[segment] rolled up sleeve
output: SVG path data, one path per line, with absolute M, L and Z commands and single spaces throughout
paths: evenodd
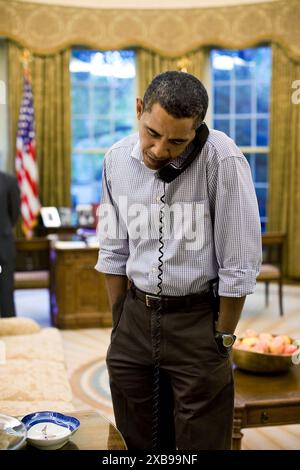
M 241 297 L 253 293 L 256 285 L 256 278 L 259 272 L 262 258 L 261 231 L 260 221 L 257 200 L 248 162 L 244 157 L 237 156 L 226 158 L 220 162 L 218 169 L 216 190 L 214 234 L 216 257 L 218 265 L 219 285 L 219 295 L 226 297 Z
M 126 225 L 120 216 L 117 204 L 113 199 L 111 192 L 111 181 L 109 175 L 109 164 L 105 158 L 103 167 L 102 182 L 102 194 L 101 203 L 99 209 L 99 219 L 97 231 L 100 249 L 98 257 L 98 261 L 95 267 L 97 271 L 109 274 L 122 275 L 126 275 L 126 265 L 129 254 L 128 235 Z

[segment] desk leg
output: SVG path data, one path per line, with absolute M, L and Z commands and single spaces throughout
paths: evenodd
M 241 446 L 242 442 L 243 434 L 241 431 L 242 419 L 242 410 L 235 410 L 234 413 L 233 427 L 232 442 L 232 450 L 241 450 Z

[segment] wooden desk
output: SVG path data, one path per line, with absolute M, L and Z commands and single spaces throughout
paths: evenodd
M 254 427 L 271 426 L 300 423 L 300 366 L 292 366 L 288 372 L 274 376 L 260 375 L 256 375 L 248 373 L 235 369 L 234 373 L 235 383 L 235 404 L 232 449 L 237 450 L 241 449 L 241 443 L 243 435 L 240 429 Z
M 54 246 L 51 250 L 51 287 L 52 323 L 59 328 L 77 328 L 92 327 L 111 326 L 111 314 L 106 292 L 104 277 L 102 273 L 97 272 L 94 268 L 98 258 L 98 249 L 87 247 L 75 248 L 70 248 L 70 245 L 64 245 L 60 243 L 59 248 Z
M 81 424 L 77 431 L 71 438 L 69 442 L 59 450 L 126 450 L 127 448 L 124 440 L 121 434 L 114 425 L 104 418 L 104 417 L 93 411 L 78 411 L 70 413 L 79 419 Z M 27 443 L 25 450 L 38 450 Z

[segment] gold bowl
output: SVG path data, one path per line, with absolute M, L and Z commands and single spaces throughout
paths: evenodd
M 277 355 L 269 353 L 262 353 L 237 349 L 233 348 L 233 361 L 238 368 L 246 371 L 271 374 L 273 373 L 287 371 L 293 364 L 291 355 Z
M 257 373 L 269 374 L 286 371 L 294 365 L 299 364 L 300 352 L 299 343 L 290 338 L 292 344 L 297 345 L 297 350 L 292 354 L 276 354 L 269 352 L 258 352 L 249 350 L 241 349 L 237 347 L 233 347 L 232 356 L 234 364 L 241 370 Z M 242 337 L 238 339 L 237 343 L 241 342 L 244 338 Z M 278 335 L 271 335 L 274 338 Z

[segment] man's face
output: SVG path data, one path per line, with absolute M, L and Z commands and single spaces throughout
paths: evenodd
M 158 170 L 171 160 L 179 156 L 195 137 L 194 118 L 176 118 L 169 114 L 157 103 L 153 105 L 151 111 L 147 111 L 143 112 L 143 105 L 142 101 L 139 97 L 137 100 L 137 115 L 139 122 L 139 131 L 141 148 L 144 164 L 149 168 L 153 170 Z

